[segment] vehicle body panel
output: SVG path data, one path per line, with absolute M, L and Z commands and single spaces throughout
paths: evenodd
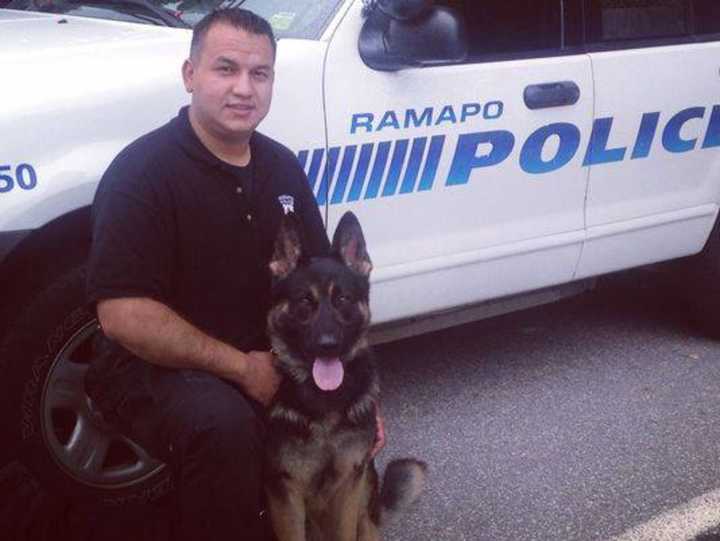
M 587 210 L 588 241 L 577 276 L 589 276 L 642 264 L 694 254 L 701 250 L 715 221 L 720 194 L 720 155 L 717 138 L 720 127 L 717 87 L 720 82 L 717 59 L 720 52 L 720 42 L 694 43 L 590 53 L 596 92 L 595 118 L 597 133 L 603 132 L 597 122 L 609 119 L 607 142 L 601 141 L 586 154 L 585 160 L 591 162 Z

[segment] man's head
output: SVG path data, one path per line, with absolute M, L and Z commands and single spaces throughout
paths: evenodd
M 272 96 L 276 44 L 272 29 L 267 21 L 249 11 L 241 9 L 223 9 L 212 12 L 196 25 L 194 29 L 189 59 L 183 65 L 183 77 L 186 90 L 192 94 L 191 114 L 193 118 L 207 135 L 228 142 L 246 140 L 268 112 Z

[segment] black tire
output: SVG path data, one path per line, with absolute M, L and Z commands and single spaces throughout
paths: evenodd
M 683 301 L 687 307 L 689 319 L 693 327 L 703 335 L 710 338 L 720 339 L 720 218 L 715 224 L 703 249 L 699 254 L 679 261 L 675 264 L 677 297 Z
M 143 506 L 159 500 L 171 492 L 173 484 L 170 468 L 150 455 L 103 420 L 84 391 L 83 379 L 92 356 L 91 338 L 99 329 L 94 315 L 84 305 L 85 271 L 81 266 L 69 272 L 40 294 L 10 328 L 0 351 L 0 379 L 3 396 L 0 423 L 6 433 L 1 440 L 15 447 L 17 457 L 38 479 L 44 488 L 67 497 L 72 501 L 115 508 Z

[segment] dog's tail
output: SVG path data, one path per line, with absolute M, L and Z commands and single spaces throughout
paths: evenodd
M 426 479 L 427 465 L 423 462 L 410 458 L 395 460 L 389 463 L 384 473 L 380 498 L 380 525 L 387 525 L 417 500 L 424 488 Z

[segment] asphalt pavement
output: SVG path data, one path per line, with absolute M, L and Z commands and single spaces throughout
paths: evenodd
M 414 541 L 427 540 L 576 540 L 583 541 L 611 539 L 720 486 L 720 343 L 701 335 L 691 323 L 691 313 L 671 275 L 650 269 L 608 277 L 595 291 L 567 301 L 382 346 L 377 352 L 382 364 L 383 402 L 387 418 L 388 442 L 383 461 L 394 455 L 414 455 L 429 463 L 431 474 L 427 491 L 414 513 L 390 530 L 387 539 Z M 683 531 L 668 537 L 674 541 L 694 538 L 697 533 Z M 644 539 L 662 539 L 658 529 Z M 718 539 L 716 532 L 704 534 L 703 540 Z

